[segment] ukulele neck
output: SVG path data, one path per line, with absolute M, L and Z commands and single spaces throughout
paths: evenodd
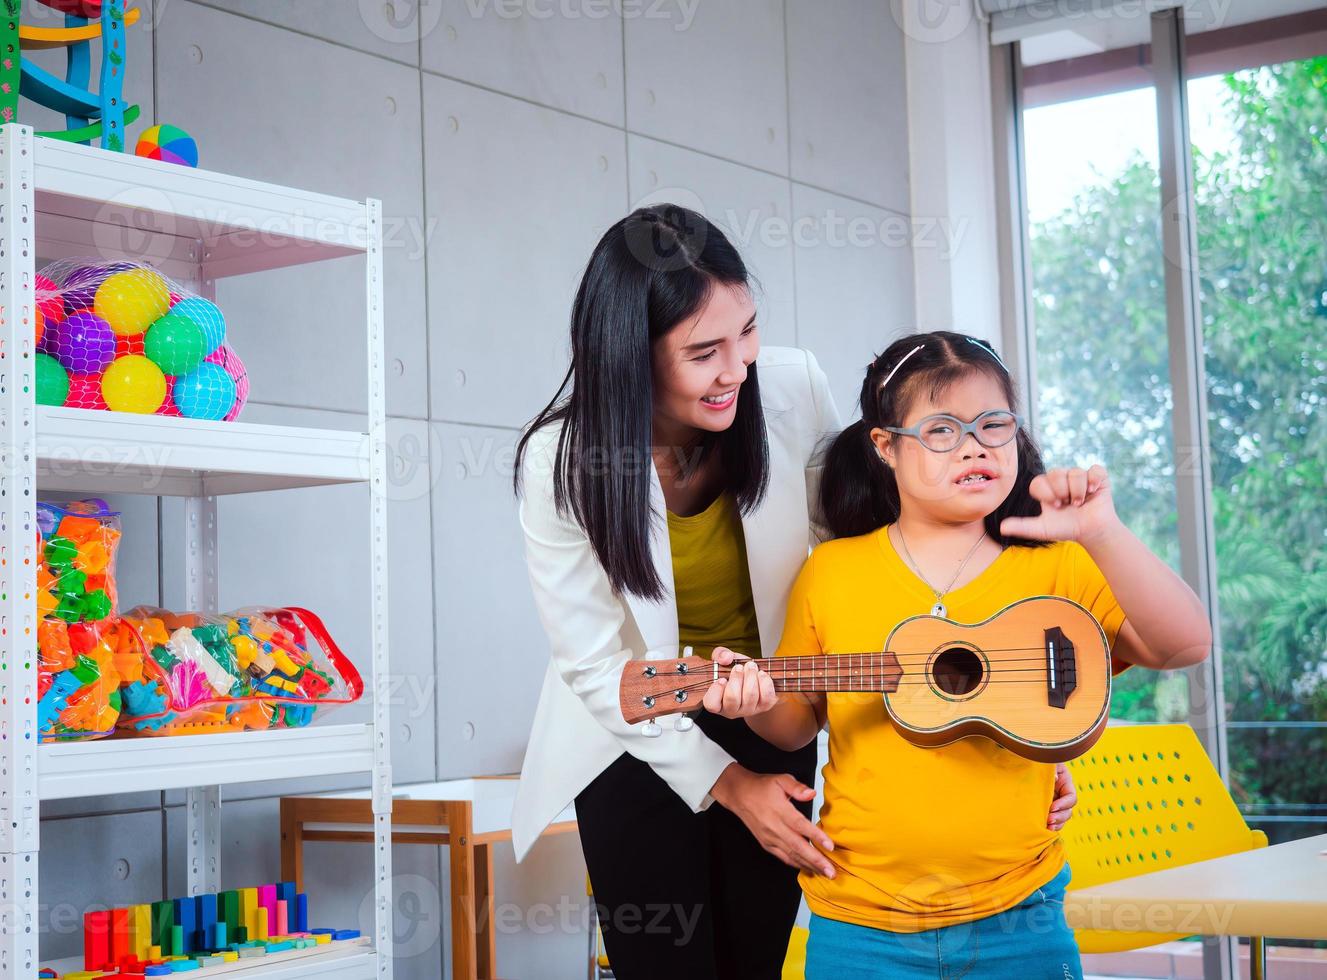
M 872 653 L 779 657 L 761 661 L 761 668 L 767 672 L 779 692 L 893 692 L 897 690 L 902 671 L 896 656 L 892 651 Z

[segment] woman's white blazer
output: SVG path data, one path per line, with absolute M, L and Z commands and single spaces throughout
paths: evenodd
M 657 603 L 615 593 L 584 532 L 571 515 L 558 515 L 553 496 L 553 466 L 559 426 L 551 424 L 532 436 L 522 463 L 519 513 L 535 604 L 551 648 L 551 658 L 532 725 L 513 813 L 513 843 L 519 861 L 555 816 L 624 751 L 649 764 L 695 812 L 713 803 L 709 790 L 733 758 L 696 727 L 680 733 L 665 718 L 663 735 L 650 739 L 621 719 L 618 690 L 623 666 L 632 659 L 679 657 L 679 635 L 664 498 L 656 470 L 651 463 L 652 558 L 669 597 Z M 819 468 L 815 453 L 822 439 L 841 429 L 825 375 L 809 351 L 764 347 L 756 360 L 769 447 L 770 481 L 764 500 L 742 522 L 762 650 L 772 656 L 781 637 L 788 594 L 811 546 L 822 534 L 810 515 L 818 500 Z

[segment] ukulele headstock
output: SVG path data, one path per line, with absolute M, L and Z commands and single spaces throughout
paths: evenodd
M 666 660 L 630 660 L 624 668 L 620 685 L 620 701 L 623 718 L 629 724 L 648 721 L 664 715 L 698 710 L 705 693 L 715 677 L 716 665 L 704 658 L 692 656 Z

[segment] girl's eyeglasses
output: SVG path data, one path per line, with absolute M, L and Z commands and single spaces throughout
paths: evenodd
M 1013 440 L 1019 428 L 1024 425 L 1024 417 L 1004 410 L 992 410 L 981 414 L 969 423 L 949 415 L 939 414 L 926 417 L 915 425 L 907 428 L 882 427 L 885 431 L 914 437 L 927 449 L 934 452 L 948 452 L 958 447 L 969 432 L 986 448 L 999 448 Z

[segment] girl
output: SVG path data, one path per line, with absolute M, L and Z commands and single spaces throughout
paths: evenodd
M 809 821 L 816 748 L 778 749 L 751 732 L 744 722 L 702 713 L 697 724 L 651 738 L 622 720 L 617 691 L 622 668 L 633 657 L 675 657 L 686 643 L 703 655 L 720 645 L 753 657 L 775 649 L 793 579 L 807 556 L 818 471 L 811 463 L 817 441 L 841 428 L 824 374 L 809 353 L 761 346 L 747 269 L 721 231 L 697 213 L 670 204 L 639 209 L 607 231 L 592 254 L 572 308 L 572 367 L 549 406 L 532 422 L 517 449 L 517 483 L 529 574 L 552 656 L 530 737 L 513 817 L 513 841 L 522 858 L 548 822 L 572 801 L 610 961 L 621 980 L 778 978 L 800 897 L 795 868 L 813 876 L 823 870 L 830 839 Z
M 1087 607 L 1104 627 L 1116 672 L 1132 664 L 1158 670 L 1198 664 L 1207 654 L 1212 638 L 1203 607 L 1188 586 L 1126 529 L 1115 513 L 1105 468 L 1044 470 L 1038 448 L 1015 413 L 1016 389 L 1001 360 L 985 342 L 957 333 L 938 332 L 901 338 L 870 365 L 860 396 L 862 418 L 839 435 L 828 452 L 820 490 L 833 540 L 816 548 L 793 585 L 779 656 L 881 650 L 893 626 L 908 617 L 932 612 L 962 623 L 979 623 L 1016 600 L 1043 593 L 1065 596 Z M 973 736 L 936 749 L 916 748 L 895 732 L 879 694 L 773 695 L 763 672 L 747 668 L 727 687 L 752 711 L 747 723 L 775 745 L 791 751 L 810 742 L 827 721 L 831 740 L 820 826 L 834 842 L 835 876 L 801 876 L 812 913 L 806 980 L 963 977 L 1028 979 L 1081 977 L 1077 947 L 1063 917 L 1062 900 L 1070 875 L 1058 836 L 1044 820 L 1056 767 L 1024 760 L 989 740 Z

